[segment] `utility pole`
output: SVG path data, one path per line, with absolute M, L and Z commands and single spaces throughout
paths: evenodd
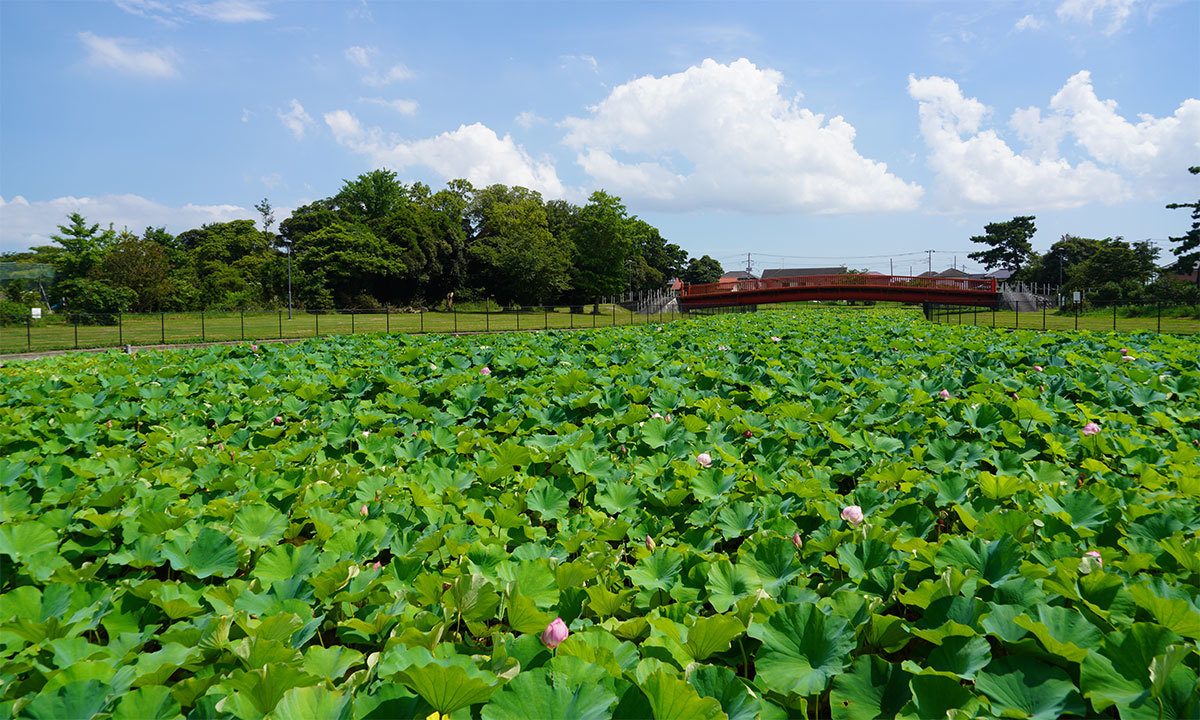
M 894 275 L 894 259 L 890 258 L 889 261 L 889 275 Z
M 749 275 L 752 271 L 751 257 L 751 253 L 747 252 L 747 258 L 746 271 Z
M 928 270 L 932 273 L 932 255 L 935 250 L 928 250 L 926 251 L 928 259 Z

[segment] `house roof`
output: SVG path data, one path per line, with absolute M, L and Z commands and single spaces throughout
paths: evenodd
M 762 273 L 762 279 L 820 275 L 836 275 L 845 274 L 848 269 L 844 266 L 839 267 L 813 268 L 790 268 L 764 269 Z
M 751 273 L 743 270 L 736 270 L 734 271 L 727 272 L 720 276 L 724 279 L 759 279 Z
M 949 278 L 966 278 L 970 277 L 969 274 L 955 268 L 951 268 L 938 273 L 938 276 Z

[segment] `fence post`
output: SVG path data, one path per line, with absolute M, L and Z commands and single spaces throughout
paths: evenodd
M 549 311 L 548 306 L 543 305 L 544 315 L 544 330 L 548 330 L 548 315 Z
M 352 323 L 351 335 L 355 333 L 355 314 L 353 309 L 351 309 L 350 312 Z
M 1074 329 L 1078 331 L 1078 326 L 1079 308 L 1080 302 L 1074 302 L 1075 310 Z
M 281 308 L 278 312 L 278 316 L 279 338 L 282 339 L 283 337 L 282 316 L 282 312 Z
M 993 305 L 992 320 L 992 328 L 994 329 L 996 326 L 996 315 L 997 307 Z
M 1157 317 L 1157 328 L 1156 332 L 1161 334 L 1161 301 L 1156 301 Z
M 424 315 L 423 309 L 419 309 L 419 321 L 420 331 L 423 335 L 424 332 L 423 321 L 423 313 Z
M 160 311 L 160 344 L 165 344 L 165 312 Z
M 1045 305 L 1043 305 L 1043 323 L 1042 330 L 1045 331 L 1046 329 L 1046 323 L 1047 309 Z
M 485 331 L 490 331 L 490 299 L 485 296 Z
M 201 325 L 202 333 L 202 342 L 206 341 L 205 324 L 205 318 L 204 311 L 203 308 L 200 312 Z
M 1114 302 L 1113 309 L 1113 331 L 1117 330 L 1116 329 L 1117 315 L 1117 306 Z
M 78 313 L 73 313 L 74 335 L 74 341 L 75 349 L 79 349 L 78 334 Z
M 457 335 L 458 330 L 457 319 L 457 308 L 453 306 L 452 310 L 454 321 L 454 331 Z
M 244 310 L 239 310 L 240 317 L 241 339 L 243 341 L 245 340 L 244 323 Z
M 518 305 L 516 311 L 517 315 L 516 316 L 516 331 L 520 329 L 519 323 L 521 311 L 523 307 Z
M 612 321 L 611 325 L 615 327 L 616 321 L 616 304 L 617 303 L 613 302 L 611 308 L 612 306 Z
M 390 307 L 385 305 L 385 333 L 390 333 Z
M 120 311 L 118 315 L 119 345 L 123 345 L 123 315 Z
M 593 329 L 597 328 L 596 327 L 596 318 L 597 312 L 593 312 L 592 314 L 593 318 Z M 598 312 L 598 306 L 596 309 Z
M 31 351 L 31 317 L 26 315 L 27 333 L 27 351 Z
M 315 328 L 314 333 L 314 337 L 319 337 L 319 317 L 320 311 L 315 309 L 314 314 L 314 326 Z
M 1015 329 L 1019 329 L 1019 300 L 1014 311 L 1015 323 Z

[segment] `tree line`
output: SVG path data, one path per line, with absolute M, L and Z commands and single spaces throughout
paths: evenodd
M 457 301 L 488 300 L 500 305 L 586 304 L 625 293 L 658 290 L 677 277 L 688 283 L 716 282 L 722 272 L 720 264 L 708 256 L 694 258 L 649 223 L 629 213 L 619 198 L 597 190 L 582 207 L 563 200 L 545 201 L 537 191 L 498 184 L 476 189 L 467 180 L 453 180 L 436 192 L 423 183 L 403 184 L 392 171 L 376 170 L 343 182 L 337 194 L 300 207 L 275 227 L 274 211 L 267 199 L 255 206 L 259 218 L 207 224 L 172 236 L 163 228 L 148 227 L 141 235 L 89 223 L 80 213 L 72 213 L 49 245 L 0 256 L 2 261 L 50 264 L 55 270 L 54 284 L 45 290 L 51 305 L 66 311 L 103 315 L 124 312 L 282 308 L 288 305 L 289 285 L 294 306 L 314 310 L 438 307 L 452 295 Z M 7 299 L 22 314 L 37 295 L 21 281 L 8 282 Z
M 1161 250 L 1148 240 L 1128 242 L 1122 237 L 1098 239 L 1064 235 L 1044 253 L 1035 252 L 1030 241 L 1036 231 L 1035 216 L 1018 216 L 1009 221 L 986 224 L 984 234 L 969 239 L 988 248 L 967 255 L 989 270 L 1000 268 L 1012 271 L 1011 281 L 1058 286 L 1065 292 L 1084 291 L 1095 301 L 1103 303 L 1131 303 L 1151 301 L 1197 302 L 1200 298 L 1200 279 L 1195 283 L 1181 281 L 1174 276 L 1191 274 L 1200 262 L 1200 200 L 1194 203 L 1170 203 L 1167 209 L 1192 209 L 1192 226 L 1183 236 L 1168 238 L 1174 244 L 1175 262 L 1160 268 L 1158 260 Z M 1200 167 L 1191 167 L 1189 173 L 1200 176 Z

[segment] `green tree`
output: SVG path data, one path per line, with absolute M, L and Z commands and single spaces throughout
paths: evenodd
M 1196 283 L 1200 289 L 1200 200 L 1190 203 L 1172 203 L 1165 206 L 1169 209 L 1191 208 L 1192 227 L 1182 236 L 1169 238 L 1170 242 L 1179 243 L 1173 250 L 1176 260 L 1174 267 L 1177 273 L 1186 275 L 1194 271 L 1198 273 Z M 1189 172 L 1194 175 L 1200 175 L 1200 166 L 1189 167 Z
M 598 302 L 600 297 L 618 295 L 627 286 L 629 262 L 632 254 L 632 244 L 626 233 L 628 227 L 626 210 L 620 199 L 597 190 L 590 196 L 589 201 L 579 212 L 570 236 L 573 247 L 573 262 L 572 285 L 576 296 L 583 301 Z
M 681 278 L 687 284 L 705 284 L 718 282 L 723 273 L 723 269 L 720 263 L 707 255 L 702 256 L 704 257 L 691 259 Z
M 547 219 L 538 194 L 517 187 L 513 193 L 496 191 L 497 185 L 486 190 L 493 191 L 482 209 L 474 208 L 475 223 L 484 232 L 472 240 L 468 252 L 478 273 L 472 282 L 481 281 L 483 289 L 502 303 L 544 304 L 560 296 L 570 285 L 571 245 L 569 240 L 555 237 L 548 229 Z
M 408 202 L 408 189 L 398 180 L 395 172 L 379 169 L 360 175 L 354 180 L 343 181 L 343 186 L 332 199 L 338 208 L 348 214 L 348 218 L 367 223 L 384 219 Z
M 50 238 L 61 246 L 62 252 L 55 255 L 53 260 L 58 280 L 65 281 L 89 277 L 100 262 L 104 253 L 115 238 L 115 232 L 111 229 L 101 231 L 98 224 L 88 225 L 85 218 L 77 212 L 68 215 L 69 225 L 58 225 L 59 233 Z
M 972 242 L 987 245 L 990 249 L 971 253 L 967 257 L 982 264 L 988 271 L 998 267 L 1017 272 L 1030 257 L 1033 251 L 1030 240 L 1035 233 L 1034 216 L 1018 216 L 1007 222 L 990 223 L 985 226 L 985 235 L 969 238 Z
M 230 222 L 209 224 L 180 234 L 176 239 L 181 248 L 186 251 L 194 268 L 198 284 L 198 303 L 204 308 L 247 308 L 273 301 L 272 265 L 278 256 L 272 248 L 267 236 L 256 228 L 253 220 L 236 220 Z
M 118 234 L 116 241 L 105 254 L 97 272 L 97 277 L 106 281 L 113 286 L 127 289 L 133 294 L 128 309 L 133 312 L 146 312 L 166 309 L 174 293 L 174 287 L 171 278 L 171 265 L 165 248 L 157 242 L 146 237 L 139 237 L 126 231 Z
M 1068 289 L 1095 289 L 1105 285 L 1107 295 L 1116 295 L 1107 301 L 1113 301 L 1129 297 L 1152 278 L 1155 270 L 1155 260 L 1159 251 L 1146 241 L 1131 245 L 1118 237 L 1096 241 L 1095 250 L 1083 261 L 1070 267 Z M 1120 293 L 1114 292 L 1113 287 L 1120 288 Z
M 1099 244 L 1097 240 L 1064 234 L 1059 241 L 1054 243 L 1046 254 L 1032 257 L 1023 274 L 1023 279 L 1035 283 L 1042 283 L 1052 285 L 1064 285 L 1070 277 L 1070 268 L 1084 261 L 1098 250 Z
M 681 276 L 687 265 L 687 252 L 678 246 L 665 240 L 658 229 L 638 217 L 630 217 L 627 223 L 627 235 L 632 239 L 635 262 L 633 266 L 633 286 L 635 290 L 645 290 L 660 289 L 670 280 Z

